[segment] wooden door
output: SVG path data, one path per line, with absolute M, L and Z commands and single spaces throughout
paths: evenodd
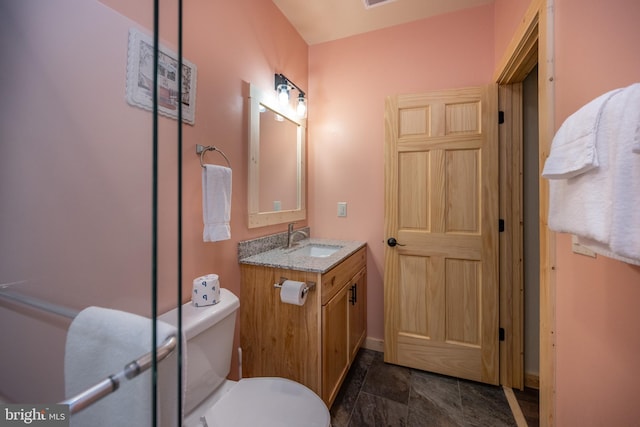
M 385 248 L 384 302 L 385 306 L 385 361 L 392 363 L 493 384 L 498 384 L 498 308 L 498 141 L 497 86 L 451 90 L 424 94 L 395 96 L 387 98 L 385 119 L 385 239 L 396 238 L 398 245 Z

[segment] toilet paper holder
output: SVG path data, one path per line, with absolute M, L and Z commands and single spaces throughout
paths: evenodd
M 306 295 L 311 289 L 315 288 L 316 284 L 315 282 L 311 281 L 305 281 L 306 285 L 303 289 L 303 295 Z M 285 277 L 281 277 L 279 282 L 274 284 L 274 288 L 282 288 L 283 283 L 287 280 L 289 280 Z

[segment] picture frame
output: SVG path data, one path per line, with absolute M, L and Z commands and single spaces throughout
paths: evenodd
M 178 55 L 170 49 L 160 44 L 159 48 L 158 71 L 158 110 L 159 114 L 176 119 L 178 118 L 178 107 L 182 104 L 182 121 L 192 125 L 195 121 L 197 69 L 194 64 L 183 58 L 182 63 L 182 91 L 178 91 L 177 84 Z M 148 35 L 135 28 L 129 28 L 126 91 L 126 100 L 131 105 L 151 111 L 153 110 L 153 54 L 153 39 Z M 180 97 L 180 104 L 177 102 Z

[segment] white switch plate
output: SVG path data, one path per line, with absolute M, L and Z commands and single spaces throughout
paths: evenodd
M 337 205 L 337 216 L 340 217 L 346 217 L 347 215 L 347 202 L 338 202 Z
M 273 201 L 273 211 L 280 211 L 281 209 L 281 201 Z

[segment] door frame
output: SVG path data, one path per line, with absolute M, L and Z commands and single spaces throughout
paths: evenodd
M 496 68 L 493 80 L 500 85 L 507 85 L 521 82 L 537 62 L 539 69 L 538 87 L 539 107 L 539 167 L 542 168 L 550 150 L 551 142 L 555 131 L 554 114 L 554 0 L 532 0 L 503 57 Z M 555 425 L 556 406 L 555 401 L 555 385 L 556 381 L 555 364 L 555 301 L 556 279 L 555 269 L 556 259 L 556 235 L 547 227 L 547 216 L 549 200 L 549 191 L 548 182 L 539 175 L 539 188 L 540 264 L 540 422 L 542 427 L 551 427 Z M 513 364 L 508 369 L 516 369 L 520 355 L 514 353 L 519 350 L 517 345 L 511 345 L 510 352 Z M 522 319 L 507 319 L 514 327 Z M 512 292 L 520 287 L 521 283 L 512 283 Z

